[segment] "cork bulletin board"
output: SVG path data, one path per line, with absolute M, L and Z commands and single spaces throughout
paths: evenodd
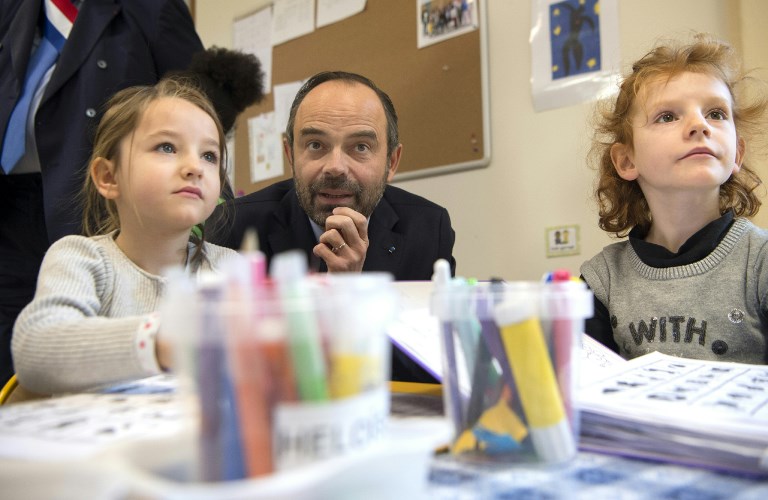
M 394 181 L 448 173 L 487 166 L 490 161 L 490 148 L 486 4 L 485 0 L 477 0 L 478 29 L 422 48 L 417 48 L 418 6 L 416 0 L 367 0 L 366 9 L 361 13 L 336 23 L 319 28 L 309 34 L 273 47 L 272 84 L 288 83 L 306 79 L 319 71 L 340 70 L 358 73 L 370 78 L 392 98 L 399 118 L 399 129 L 403 152 L 399 169 Z M 291 176 L 290 167 L 285 159 L 285 175 L 251 184 L 247 119 L 274 110 L 273 94 L 269 93 L 262 102 L 245 110 L 238 119 L 235 134 L 235 189 L 247 194 Z

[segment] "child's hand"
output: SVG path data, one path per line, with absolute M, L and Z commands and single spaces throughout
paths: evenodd
M 169 371 L 172 367 L 173 355 L 173 351 L 171 343 L 164 339 L 160 332 L 158 332 L 155 344 L 157 361 L 160 367 L 163 371 Z

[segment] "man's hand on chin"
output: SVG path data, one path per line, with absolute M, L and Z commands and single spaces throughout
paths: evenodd
M 329 272 L 358 272 L 362 270 L 369 244 L 367 232 L 368 221 L 366 217 L 351 208 L 345 207 L 337 207 L 327 219 L 325 226 L 326 231 L 320 236 L 318 245 L 314 246 L 313 253 L 325 261 Z

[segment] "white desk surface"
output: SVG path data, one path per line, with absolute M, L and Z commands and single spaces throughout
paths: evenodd
M 301 476 L 288 488 L 285 481 L 249 480 L 210 485 L 174 483 L 147 472 L 168 465 L 168 457 L 187 458 L 192 453 L 184 428 L 179 398 L 169 391 L 168 379 L 159 378 L 148 384 L 149 390 L 133 387 L 114 395 L 112 402 L 86 397 L 60 402 L 70 412 L 55 409 L 58 401 L 24 403 L 0 408 L 0 499 L 34 498 L 339 498 L 332 485 L 342 483 L 344 496 L 352 498 L 400 498 L 459 499 L 492 498 L 600 499 L 605 498 L 647 499 L 653 498 L 768 499 L 768 482 L 681 466 L 582 452 L 569 464 L 559 467 L 539 468 L 532 466 L 501 467 L 466 465 L 446 455 L 431 456 L 433 447 L 447 436 L 440 398 L 396 394 L 392 399 L 394 441 L 412 447 L 410 455 L 394 445 L 366 457 L 342 461 L 322 471 Z M 428 307 L 429 281 L 397 284 L 411 311 Z M 68 433 L 56 433 L 60 415 L 69 415 Z M 418 485 L 415 490 L 404 488 L 407 472 Z M 142 415 L 143 426 L 124 417 L 130 415 Z M 14 433 L 12 425 L 14 414 L 22 432 Z M 28 411 L 24 404 L 39 405 L 34 411 Z M 151 394 L 151 387 L 160 388 L 160 394 Z M 29 432 L 38 424 L 40 431 Z
M 402 441 L 412 445 L 432 432 L 434 437 L 421 442 L 424 457 L 423 482 L 417 490 L 407 489 L 408 495 L 403 496 L 403 485 L 389 480 L 377 482 L 377 473 L 389 469 L 391 473 L 400 477 L 405 457 L 414 460 L 414 455 L 401 456 L 392 448 L 376 457 L 360 460 L 351 460 L 323 472 L 328 477 L 345 482 L 351 477 L 368 478 L 348 486 L 345 491 L 365 491 L 365 498 L 413 498 L 414 492 L 431 499 L 510 498 L 583 498 L 591 500 L 599 498 L 663 498 L 768 499 L 768 482 L 698 469 L 583 452 L 571 463 L 560 467 L 539 468 L 534 466 L 499 467 L 466 465 L 444 454 L 429 458 L 438 435 L 446 436 L 446 422 L 438 414 L 442 409 L 435 397 L 395 396 L 393 400 L 393 422 L 397 422 Z M 339 492 L 330 489 L 334 479 L 326 480 L 316 474 L 300 479 L 313 487 L 300 490 L 293 480 L 290 491 L 285 485 L 256 480 L 235 481 L 229 484 L 206 486 L 174 483 L 150 474 L 148 470 L 166 467 L 170 452 L 176 459 L 190 456 L 189 443 L 181 439 L 183 432 L 173 438 L 146 437 L 147 441 L 136 443 L 130 439 L 104 445 L 64 460 L 54 452 L 66 452 L 66 448 L 48 440 L 49 460 L 38 454 L 34 459 L 10 458 L 15 454 L 8 448 L 10 441 L 0 439 L 0 451 L 6 458 L 0 460 L 0 498 L 287 498 L 332 498 Z M 149 395 L 122 395 L 129 404 L 137 406 Z M 22 409 L 24 403 L 3 408 L 0 415 L 14 408 Z M 411 471 L 420 471 L 417 456 Z M 377 494 L 369 494 L 372 484 L 380 489 Z M 370 460 L 371 470 L 365 467 L 366 460 Z

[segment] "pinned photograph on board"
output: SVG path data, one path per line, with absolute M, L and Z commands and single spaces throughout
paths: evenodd
M 416 0 L 418 17 L 417 22 L 417 47 L 421 48 L 473 31 L 477 29 L 478 25 L 477 0 Z
M 561 2 L 550 5 L 550 38 L 552 65 L 552 80 L 589 72 L 600 71 L 601 67 L 600 27 L 599 0 L 566 0 Z

